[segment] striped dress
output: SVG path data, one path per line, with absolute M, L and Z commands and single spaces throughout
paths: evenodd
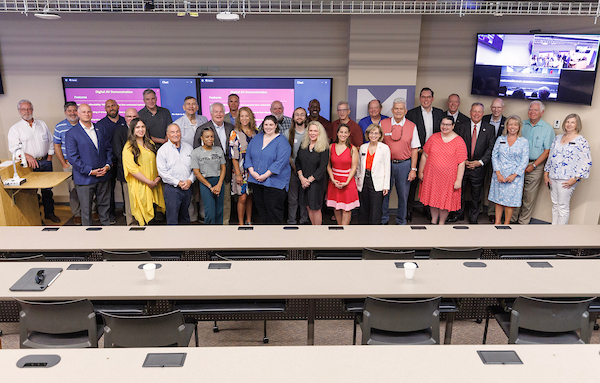
M 350 211 L 359 206 L 359 199 L 357 187 L 353 177 L 349 184 L 343 188 L 338 190 L 329 179 L 327 195 L 327 206 L 331 207 L 338 210 Z M 347 179 L 351 169 L 352 165 L 351 149 L 347 147 L 341 155 L 337 155 L 335 148 L 335 144 L 332 144 L 330 148 L 330 161 L 333 175 L 335 180 L 345 182 Z

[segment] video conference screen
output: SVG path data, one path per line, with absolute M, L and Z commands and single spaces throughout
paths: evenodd
M 200 113 L 210 119 L 209 105 L 215 102 L 222 102 L 228 112 L 227 101 L 228 95 L 235 92 L 240 98 L 240 106 L 248 106 L 254 111 L 258 125 L 270 111 L 271 101 L 278 100 L 283 103 L 285 115 L 292 116 L 294 109 L 299 106 L 308 109 L 309 100 L 318 99 L 321 105 L 321 115 L 329 117 L 331 112 L 331 78 L 258 78 L 224 77 L 62 77 L 65 100 L 89 104 L 93 112 L 93 123 L 106 116 L 104 105 L 107 99 L 114 99 L 120 106 L 119 113 L 124 116 L 126 109 L 132 107 L 138 110 L 144 108 L 143 91 L 149 88 L 156 92 L 158 105 L 169 109 L 174 120 L 184 115 L 183 104 L 185 97 L 190 96 L 196 97 L 200 104 Z
M 318 99 L 321 106 L 321 115 L 329 119 L 331 111 L 331 78 L 264 78 L 220 77 L 202 77 L 200 81 L 200 99 L 203 114 L 208 115 L 209 105 L 215 102 L 220 102 L 227 106 L 228 95 L 233 93 L 238 95 L 240 99 L 240 107 L 245 106 L 249 107 L 255 115 L 257 126 L 261 123 L 265 116 L 271 114 L 270 109 L 272 101 L 277 100 L 281 101 L 284 107 L 284 114 L 291 117 L 296 107 L 303 107 L 308 111 L 308 105 L 311 99 Z
M 472 94 L 547 101 L 552 101 L 591 105 L 597 69 L 600 35 L 542 34 L 478 34 L 472 85 Z

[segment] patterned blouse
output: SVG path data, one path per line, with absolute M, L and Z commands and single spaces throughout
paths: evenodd
M 563 135 L 559 135 L 554 140 L 551 147 L 548 159 L 544 168 L 544 171 L 549 173 L 550 179 L 558 179 L 565 180 L 571 178 L 589 178 L 590 169 L 592 164 L 591 157 L 590 148 L 587 141 L 580 135 L 573 140 L 563 145 L 561 142 Z

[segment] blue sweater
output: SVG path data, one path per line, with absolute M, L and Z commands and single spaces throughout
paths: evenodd
M 264 133 L 260 132 L 250 142 L 248 146 L 244 163 L 244 167 L 247 169 L 251 167 L 260 175 L 264 174 L 269 169 L 273 174 L 263 182 L 259 182 L 249 174 L 248 182 L 259 184 L 269 187 L 288 190 L 291 172 L 290 162 L 291 148 L 286 138 L 281 134 L 273 139 L 264 149 L 262 149 Z

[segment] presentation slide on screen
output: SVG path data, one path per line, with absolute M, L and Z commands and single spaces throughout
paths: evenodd
M 155 91 L 157 98 L 157 105 L 167 108 L 171 112 L 173 121 L 184 114 L 182 106 L 186 96 L 197 96 L 196 78 L 131 78 L 97 77 L 65 77 L 63 81 L 65 100 L 77 102 L 77 104 L 86 103 L 92 107 L 94 123 L 106 116 L 104 106 L 107 99 L 114 99 L 119 106 L 119 113 L 124 117 L 126 109 L 132 107 L 139 111 L 145 106 L 143 100 L 143 91 L 148 88 Z
M 331 79 L 305 79 L 283 78 L 228 78 L 209 77 L 200 79 L 201 106 L 202 114 L 208 117 L 210 105 L 218 101 L 225 105 L 225 112 L 229 111 L 227 104 L 229 94 L 237 94 L 240 99 L 240 107 L 247 106 L 254 112 L 257 125 L 261 123 L 266 115 L 271 114 L 270 109 L 271 103 L 275 100 L 281 101 L 284 107 L 284 115 L 291 117 L 296 107 L 302 107 L 308 110 L 308 102 L 313 99 L 318 99 L 321 105 L 321 115 L 328 117 L 331 112 Z

